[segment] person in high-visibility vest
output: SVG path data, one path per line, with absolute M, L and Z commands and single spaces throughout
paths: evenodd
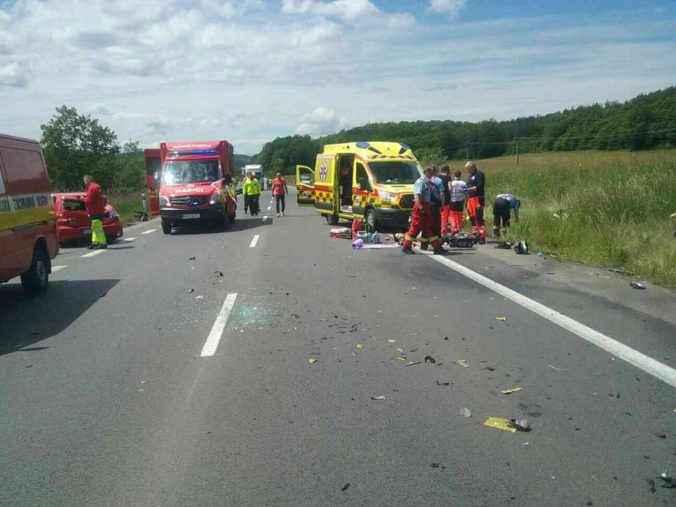
M 481 244 L 486 244 L 486 230 L 484 220 L 485 192 L 485 176 L 483 172 L 480 172 L 473 161 L 469 161 L 464 165 L 469 174 L 467 182 L 468 199 L 467 200 L 467 207 L 469 215 L 472 221 L 472 233 L 479 235 Z
M 259 209 L 260 185 L 258 180 L 253 172 L 250 172 L 247 179 L 243 182 L 243 191 L 245 202 L 245 208 L 248 208 L 251 216 L 257 216 L 259 213 Z
M 413 254 L 412 243 L 418 234 L 422 232 L 421 244 L 430 243 L 434 249 L 434 254 L 441 254 L 445 253 L 439 241 L 439 237 L 432 234 L 433 222 L 431 200 L 431 180 L 434 170 L 429 166 L 424 169 L 423 175 L 419 177 L 414 186 L 414 205 L 411 217 L 411 224 L 409 229 L 404 238 L 402 252 L 406 254 Z
M 84 183 L 87 191 L 84 199 L 86 210 L 91 220 L 92 234 L 91 244 L 87 247 L 90 249 L 103 249 L 107 248 L 107 242 L 102 222 L 106 213 L 105 209 L 106 201 L 101 188 L 99 184 L 94 181 L 92 175 L 84 175 Z

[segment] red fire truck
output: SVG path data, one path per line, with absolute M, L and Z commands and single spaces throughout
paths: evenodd
M 158 189 L 159 191 L 161 168 L 161 160 L 160 149 L 145 149 L 144 153 L 146 173 L 146 191 L 148 206 L 148 214 L 151 216 L 156 216 L 160 214 L 159 199 Z
M 163 232 L 170 235 L 173 225 L 196 223 L 208 221 L 224 226 L 235 219 L 236 204 L 225 188 L 223 180 L 226 174 L 232 175 L 233 165 L 233 146 L 226 141 L 195 141 L 186 142 L 161 143 L 160 149 L 161 165 L 161 181 L 159 191 L 160 214 Z

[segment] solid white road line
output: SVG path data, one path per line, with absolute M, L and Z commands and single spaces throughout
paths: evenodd
M 228 319 L 237 297 L 237 293 L 232 293 L 227 295 L 224 303 L 214 323 L 201 352 L 201 357 L 209 357 L 214 355 L 217 349 L 223 334 Z
M 249 247 L 252 248 L 253 248 L 256 246 L 260 236 L 255 234 L 251 242 Z
M 129 238 L 124 238 L 123 241 L 127 242 L 131 242 L 135 240 L 137 238 L 133 237 L 127 237 Z
M 53 274 L 59 271 L 68 267 L 67 265 L 55 265 L 57 266 L 52 266 L 52 274 Z
M 143 232 L 140 233 L 142 234 L 149 234 L 154 232 L 158 229 L 151 229 L 147 230 Z
M 465 267 L 449 259 L 439 256 L 429 255 L 432 259 L 446 266 L 533 312 L 604 350 L 676 388 L 676 370 L 601 333 L 554 310 Z
M 102 253 L 103 253 L 104 250 L 102 249 L 98 249 L 100 250 L 94 250 L 86 254 L 82 255 L 81 254 L 81 258 L 88 258 L 93 257 Z

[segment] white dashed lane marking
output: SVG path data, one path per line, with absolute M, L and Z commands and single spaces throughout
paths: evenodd
M 227 295 L 224 303 L 214 323 L 201 352 L 201 357 L 210 357 L 214 355 L 222 338 L 227 322 L 237 297 L 237 293 L 232 293 Z
M 260 236 L 259 235 L 255 235 L 252 240 L 250 244 L 250 248 L 254 248 L 256 246 Z
M 67 265 L 55 265 L 57 266 L 52 266 L 52 274 L 57 272 L 68 267 Z
M 88 258 L 93 257 L 102 253 L 103 253 L 104 250 L 102 249 L 98 249 L 100 250 L 95 250 L 80 256 L 83 258 Z
M 127 242 L 131 242 L 135 240 L 137 238 L 133 237 L 127 237 L 129 238 L 124 238 L 123 241 Z
M 147 235 L 145 234 L 150 234 L 156 231 L 158 229 L 150 229 L 148 230 L 147 230 L 141 233 L 142 234 Z

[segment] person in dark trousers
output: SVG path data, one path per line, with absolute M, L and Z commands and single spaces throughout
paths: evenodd
M 92 239 L 91 244 L 87 247 L 90 249 L 103 249 L 107 248 L 107 242 L 102 222 L 105 216 L 105 210 L 106 200 L 99 184 L 94 181 L 92 175 L 84 175 L 84 183 L 87 191 L 84 199 L 86 210 L 91 220 L 92 232 Z
M 444 165 L 440 170 L 437 176 L 442 182 L 443 186 L 443 196 L 442 198 L 444 203 L 441 209 L 441 223 L 440 232 L 442 236 L 446 236 L 448 233 L 450 213 L 451 193 L 449 184 L 451 183 L 450 168 L 448 165 Z
M 250 172 L 247 178 L 243 184 L 243 192 L 245 200 L 245 209 L 247 206 L 246 202 L 248 201 L 248 207 L 251 216 L 257 216 L 259 212 L 260 185 L 258 180 L 253 172 Z
M 449 188 L 451 196 L 450 201 L 450 206 L 451 234 L 456 234 L 462 231 L 463 227 L 463 214 L 465 199 L 467 188 L 466 183 L 461 178 L 462 174 L 459 170 L 454 173 L 454 179 L 449 184 Z
M 499 194 L 494 201 L 493 210 L 494 219 L 493 226 L 494 237 L 500 238 L 501 232 L 506 232 L 506 230 L 510 224 L 511 209 L 514 209 L 515 219 L 517 223 L 519 219 L 519 211 L 521 204 L 520 200 L 516 199 L 512 194 L 506 193 L 508 194 Z
M 431 212 L 431 236 L 438 238 L 441 232 L 441 212 L 445 203 L 445 195 L 443 191 L 443 182 L 438 176 L 436 167 L 432 165 L 433 174 L 430 180 L 431 202 L 430 206 Z M 428 242 L 421 238 L 421 250 L 428 250 Z
M 284 216 L 285 212 L 285 197 L 288 193 L 287 183 L 281 172 L 277 172 L 275 177 L 272 181 L 271 186 L 273 195 L 275 199 L 277 216 L 280 217 L 280 203 L 281 205 L 281 215 Z
M 483 172 L 480 172 L 473 161 L 469 161 L 464 165 L 469 175 L 467 182 L 467 207 L 469 215 L 472 220 L 472 233 L 479 235 L 481 244 L 486 244 L 486 230 L 484 220 L 485 192 L 485 176 Z

